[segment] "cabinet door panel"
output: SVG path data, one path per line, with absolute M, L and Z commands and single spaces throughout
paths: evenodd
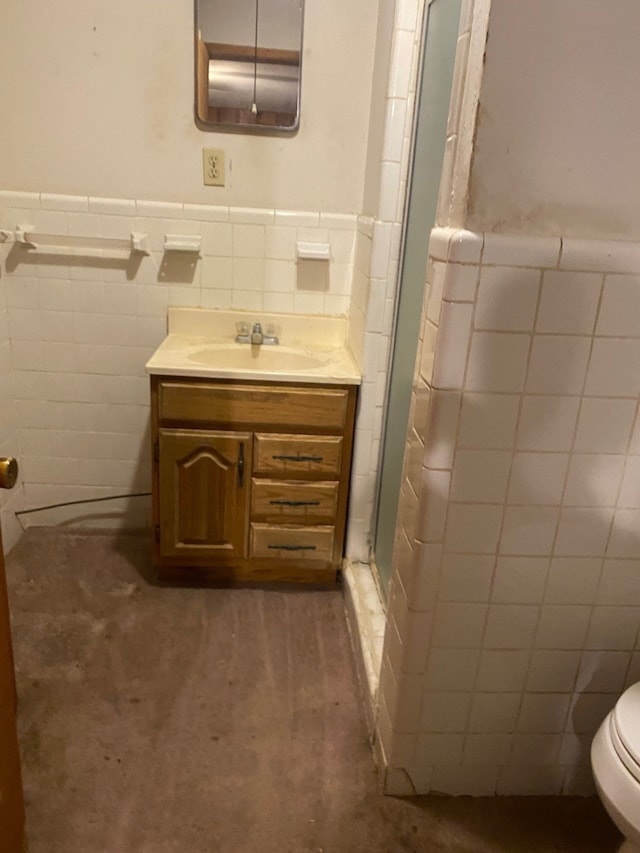
M 188 553 L 203 557 L 216 555 L 232 558 L 246 557 L 247 528 L 251 456 L 251 437 L 250 433 L 206 432 L 191 432 L 179 430 L 159 430 L 160 460 L 160 551 L 162 556 L 174 556 Z

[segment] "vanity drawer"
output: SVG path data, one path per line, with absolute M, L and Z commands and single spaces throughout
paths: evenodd
M 339 485 L 339 481 L 319 482 L 291 482 L 266 479 L 260 480 L 253 479 L 252 483 L 251 502 L 251 517 L 276 523 L 291 520 L 314 523 L 325 521 L 333 522 L 336 516 Z
M 342 438 L 337 436 L 318 436 L 263 434 L 256 434 L 254 438 L 254 473 L 259 474 L 281 474 L 288 477 L 322 475 L 339 475 L 342 457 Z
M 307 527 L 291 526 L 280 526 L 252 523 L 251 528 L 250 556 L 258 558 L 272 558 L 302 561 L 313 560 L 331 561 L 333 557 L 334 526 Z
M 221 427 L 243 425 L 286 427 L 298 429 L 343 430 L 346 420 L 349 392 L 345 389 L 255 386 L 162 380 L 158 385 L 158 414 L 161 422 L 176 421 L 189 424 L 198 423 L 210 426 L 216 425 Z

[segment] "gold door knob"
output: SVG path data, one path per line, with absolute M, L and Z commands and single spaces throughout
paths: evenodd
M 13 488 L 17 479 L 18 473 L 18 465 L 17 460 L 13 457 L 0 457 L 0 488 L 9 489 Z

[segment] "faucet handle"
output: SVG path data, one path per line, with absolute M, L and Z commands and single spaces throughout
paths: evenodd
M 240 321 L 235 324 L 236 331 L 238 335 L 249 335 L 249 324 L 244 321 Z
M 264 336 L 264 342 L 268 344 L 279 344 L 279 339 L 278 334 L 279 330 L 278 327 L 272 324 L 268 324 Z

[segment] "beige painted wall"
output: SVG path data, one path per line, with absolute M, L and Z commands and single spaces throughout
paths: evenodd
M 640 160 L 637 151 L 640 140 L 640 112 L 637 106 L 637 81 L 640 70 L 637 36 L 640 31 L 640 4 L 635 0 L 620 0 L 609 4 L 596 0 L 492 0 L 488 46 L 471 183 L 467 227 L 477 230 L 637 239 L 640 232 Z
M 273 208 L 359 213 L 362 206 L 377 10 L 366 0 L 306 0 L 301 127 L 294 137 L 266 137 L 198 131 L 193 121 L 193 5 L 191 0 L 139 0 L 109 4 L 92 0 L 70 0 L 61 6 L 38 0 L 5 0 L 0 6 L 0 31 L 3 37 L 0 58 L 0 114 L 3 118 L 0 140 L 0 188 L 17 190 Z M 223 147 L 232 166 L 227 186 L 222 189 L 202 187 L 202 147 Z

